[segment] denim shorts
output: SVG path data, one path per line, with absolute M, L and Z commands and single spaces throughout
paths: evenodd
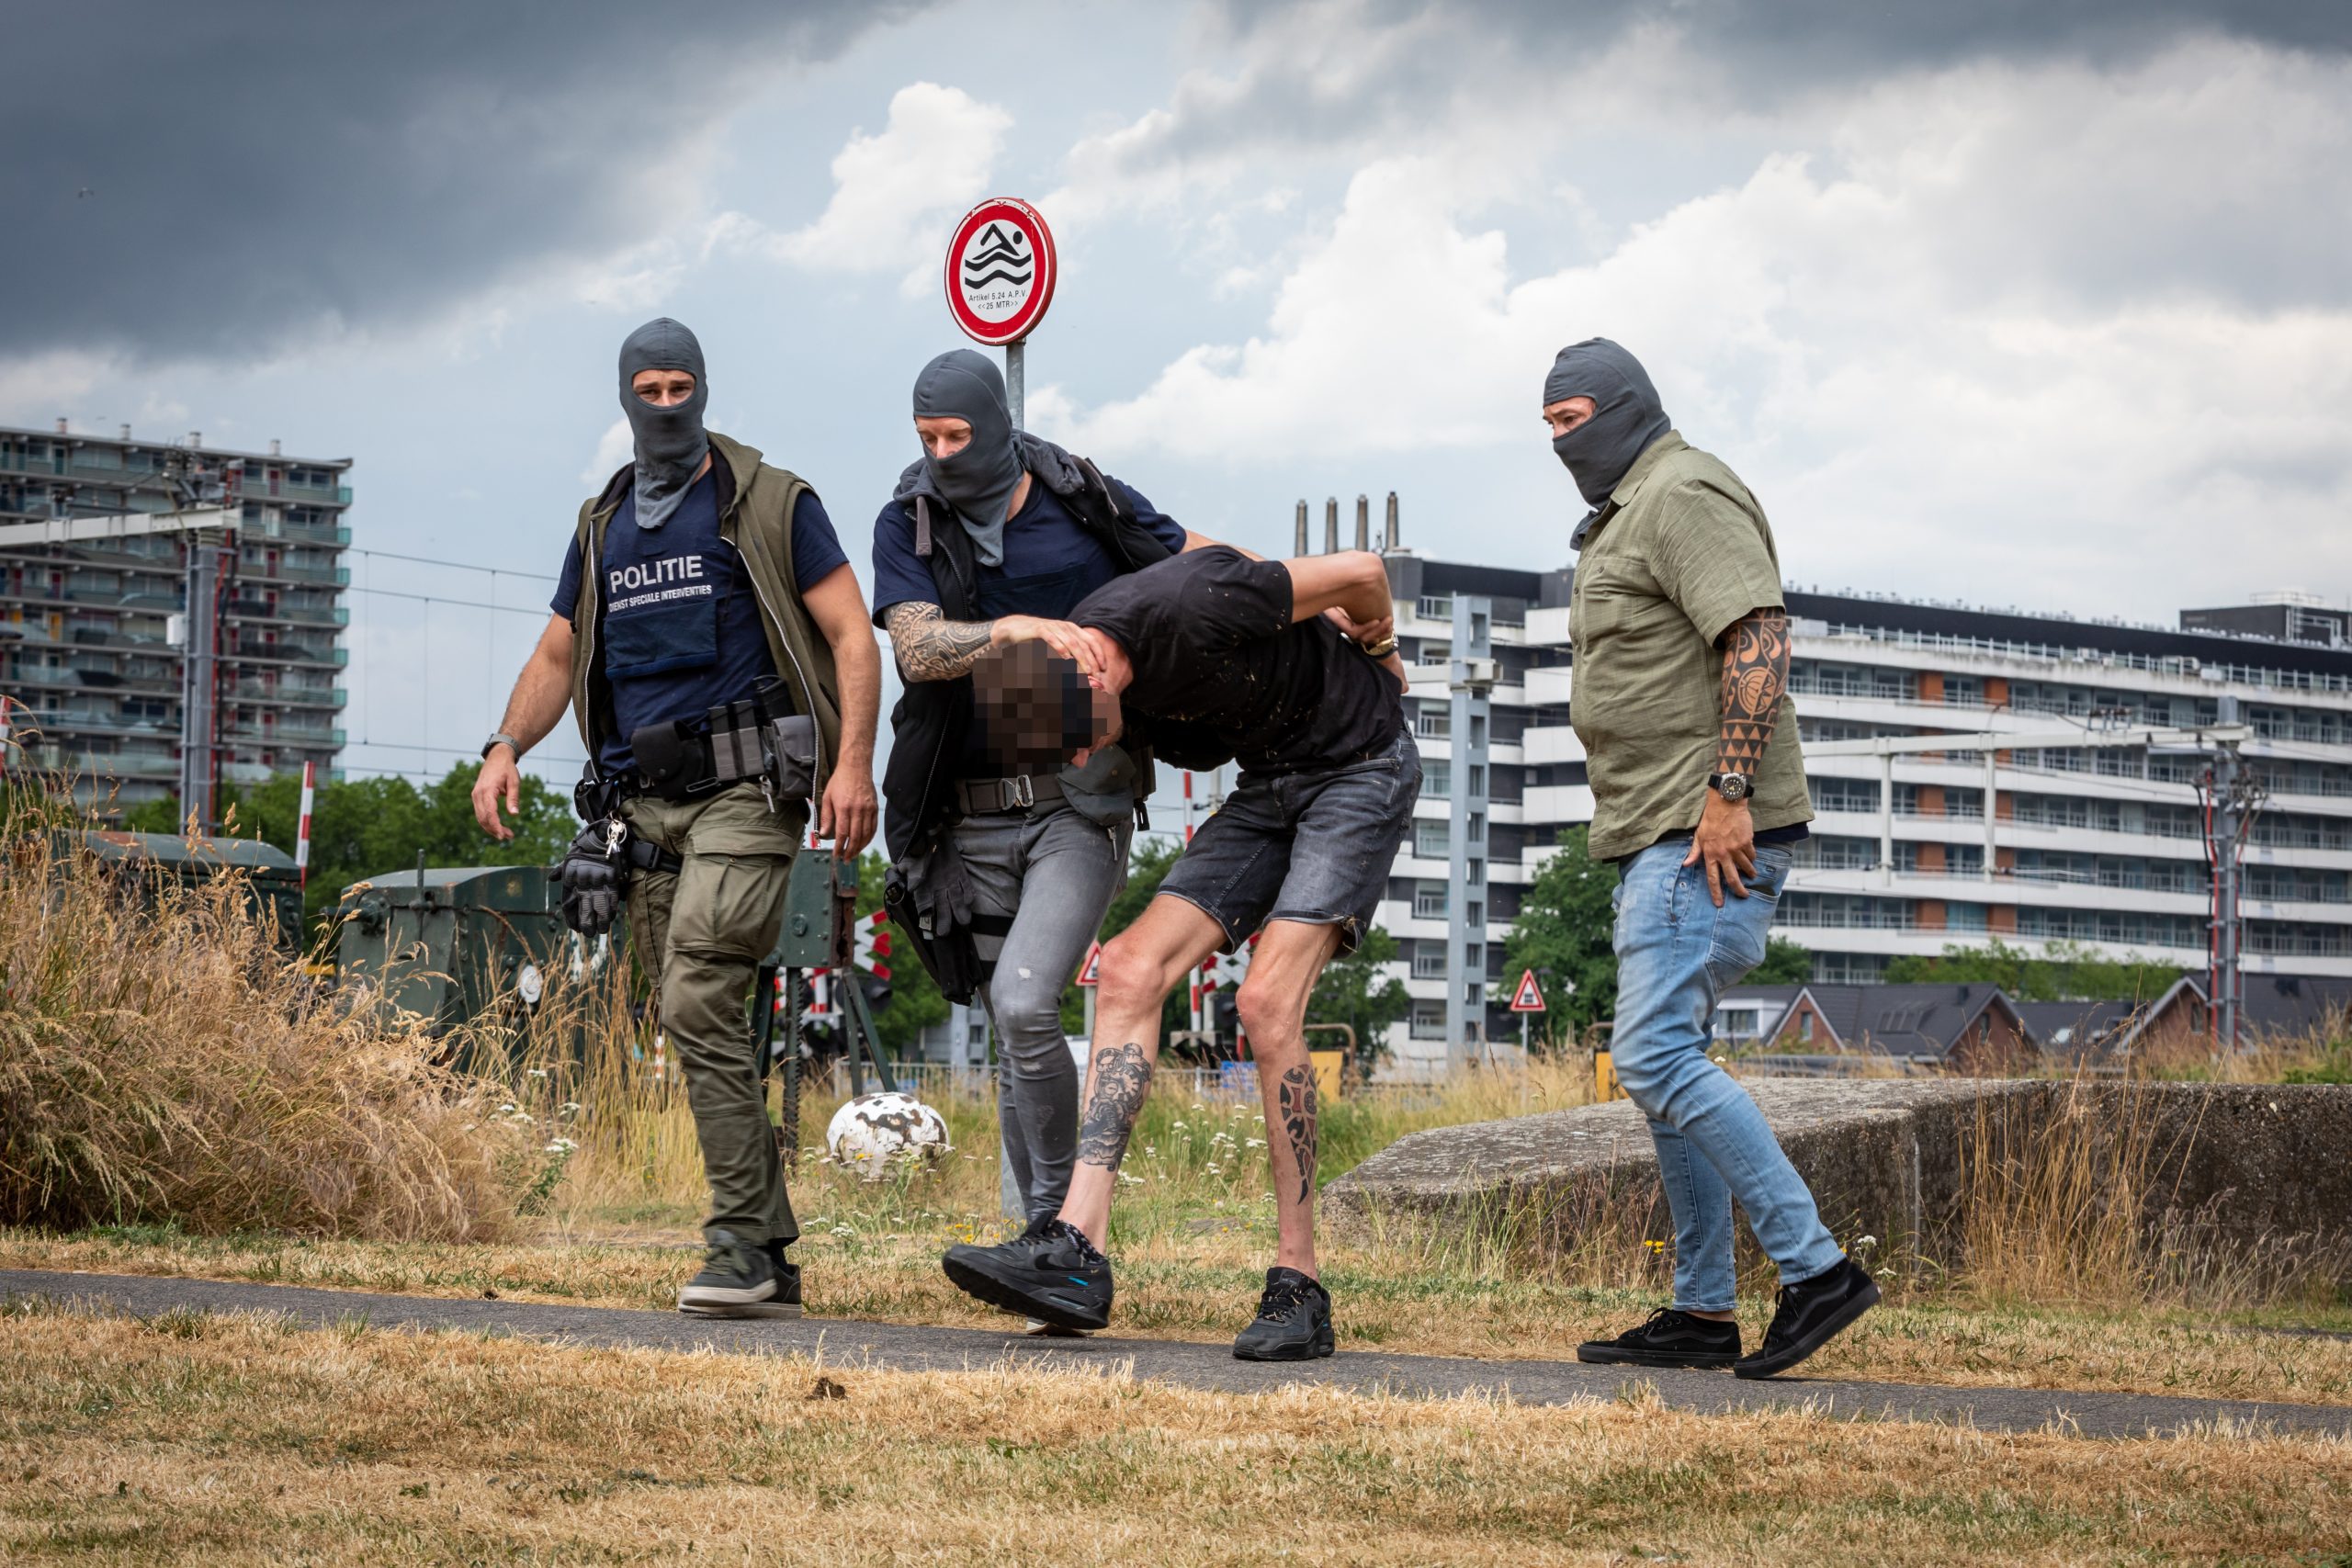
M 1244 774 L 1236 790 L 1198 831 L 1159 890 L 1193 905 L 1217 922 L 1224 933 L 1223 951 L 1232 951 L 1270 919 L 1338 926 L 1343 952 L 1355 949 L 1386 892 L 1390 870 L 1409 826 L 1422 782 L 1419 752 L 1409 733 L 1400 728 L 1392 743 L 1374 757 L 1337 766 L 1266 777 Z

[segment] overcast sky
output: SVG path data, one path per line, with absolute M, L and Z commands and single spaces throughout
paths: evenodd
M 2352 10 L 2342 4 L 2038 3 L 1901 6 L 1834 0 L 1232 6 L 628 4 L 131 5 L 99 0 L 12 18 L 0 197 L 17 219 L 0 321 L 0 423 L 136 432 L 355 459 L 356 544 L 507 570 L 501 579 L 355 556 L 359 584 L 522 608 L 518 615 L 366 595 L 355 599 L 351 766 L 440 769 L 486 734 L 525 649 L 583 491 L 625 456 L 612 366 L 628 329 L 664 312 L 695 328 L 709 356 L 712 423 L 806 476 L 825 498 L 865 581 L 872 519 L 913 446 L 907 394 L 925 358 L 959 342 L 939 294 L 939 258 L 955 218 L 983 195 L 1026 197 L 1054 224 L 1065 271 L 1051 315 L 1030 344 L 1031 423 L 1103 463 L 1196 530 L 1286 554 L 1295 500 L 1400 491 L 1406 543 L 1439 558 L 1554 568 L 1581 506 L 1536 417 L 1544 370 L 1562 344 L 1602 333 L 1644 357 L 1682 433 L 1742 472 L 1770 512 L 1791 581 L 2151 620 L 2269 587 L 2352 592 Z

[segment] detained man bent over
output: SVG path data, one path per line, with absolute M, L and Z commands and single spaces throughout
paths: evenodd
M 1618 866 L 1614 943 L 1620 968 L 1612 1058 L 1622 1086 L 1648 1118 L 1676 1231 L 1675 1302 L 1624 1335 L 1578 1348 L 1584 1361 L 1658 1366 L 1729 1366 L 1741 1377 L 1772 1376 L 1803 1361 L 1879 1299 L 1877 1285 L 1841 1253 L 1753 1099 L 1707 1055 L 1716 997 L 1763 959 L 1773 912 L 1812 814 L 1788 684 L 1789 635 L 1773 537 L 1759 503 L 1724 463 L 1688 446 L 1671 427 L 1645 370 L 1620 344 L 1595 338 L 1561 351 L 1544 385 L 1543 410 L 1555 449 L 1592 511 L 1575 530 L 1569 633 L 1577 654 L 1572 723 L 1585 747 L 1595 803 L 1589 852 Z M 1734 1199 L 1781 1275 L 1778 1306 L 1760 1349 L 1743 1357 L 1734 1314 Z
M 1277 1206 L 1278 1247 L 1256 1318 L 1235 1341 L 1237 1358 L 1291 1361 L 1333 1353 L 1330 1298 L 1317 1279 L 1313 1234 L 1318 1103 L 1303 1027 L 1311 989 L 1331 956 L 1357 945 L 1381 897 L 1420 788 L 1419 756 L 1405 726 L 1385 565 L 1368 552 L 1263 562 L 1218 545 L 1125 576 L 1090 594 L 1069 615 L 1084 637 L 1098 686 L 1120 703 L 1112 723 L 1143 734 L 1159 757 L 1191 769 L 1240 762 L 1238 786 L 1185 851 L 1140 919 L 1102 949 L 1093 1043 L 1073 1176 L 1057 1218 L 998 1247 L 956 1247 L 944 1259 L 949 1279 L 980 1300 L 1073 1329 L 1104 1327 L 1114 1294 L 1107 1245 L 1117 1172 L 1151 1082 L 1162 1000 L 1193 968 L 1264 929 L 1236 1003 L 1257 1060 Z

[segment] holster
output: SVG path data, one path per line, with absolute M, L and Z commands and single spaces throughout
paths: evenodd
M 935 869 L 930 863 L 932 855 L 955 855 L 953 845 L 944 840 L 927 855 L 910 856 L 892 865 L 886 874 L 883 901 L 892 919 L 910 940 L 917 958 L 948 1000 L 963 1006 L 972 1003 L 985 979 L 985 966 L 978 955 L 968 908 L 959 916 L 950 902 L 924 896 L 935 880 Z

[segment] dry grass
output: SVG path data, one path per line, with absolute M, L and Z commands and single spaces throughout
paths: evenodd
M 2352 1535 L 2352 1444 L 2230 1429 L 2121 1442 L 1836 1421 L 1813 1412 L 1691 1416 L 1637 1395 L 1616 1404 L 1535 1409 L 1488 1399 L 1406 1402 L 1304 1389 L 1239 1397 L 1101 1376 L 987 1371 L 926 1375 L 644 1351 L 582 1352 L 474 1337 L 290 1330 L 265 1319 L 177 1316 L 144 1324 L 42 1309 L 15 1314 L 0 1338 L 0 1551 L 19 1562 L 639 1561 L 1146 1562 L 2339 1562 Z
M 465 1081 L 433 1064 L 434 1047 L 408 1023 L 345 1017 L 244 912 L 233 883 L 191 894 L 170 886 L 134 886 L 84 852 L 52 856 L 38 812 L 19 800 L 0 812 L 0 1220 L 65 1227 L 165 1219 L 197 1231 L 268 1228 L 298 1234 L 458 1239 L 507 1235 L 543 1141 L 526 1117 L 502 1113 L 496 1086 Z

